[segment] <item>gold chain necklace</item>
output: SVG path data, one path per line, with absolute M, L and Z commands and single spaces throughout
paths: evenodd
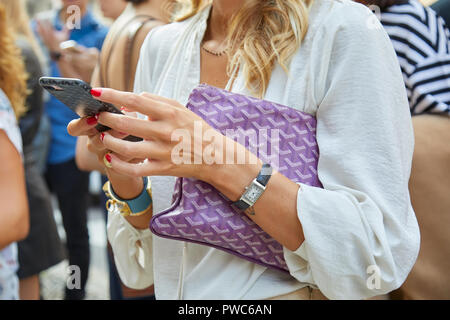
M 201 47 L 204 51 L 212 55 L 219 57 L 225 54 L 226 53 L 228 48 L 225 48 L 224 50 L 217 52 L 218 51 L 213 51 L 209 49 L 206 48 L 203 42 Z

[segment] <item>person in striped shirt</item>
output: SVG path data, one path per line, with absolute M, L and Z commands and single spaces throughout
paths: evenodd
M 439 16 L 430 7 L 424 7 L 418 0 L 356 0 L 367 5 L 376 13 L 385 29 L 390 37 L 397 55 L 404 78 L 412 115 L 428 113 L 450 115 L 450 32 L 443 19 Z

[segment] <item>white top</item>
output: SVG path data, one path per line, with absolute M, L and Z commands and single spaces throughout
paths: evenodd
M 16 243 L 13 243 L 0 251 L 0 300 L 15 300 L 19 298 L 18 285 L 18 279 L 16 275 L 18 268 L 17 247 Z M 20 132 L 17 123 L 15 115 L 7 98 L 0 88 L 0 130 L 4 130 L 8 137 L 21 155 L 22 153 L 22 141 Z M 0 211 L 0 215 L 8 213 Z
M 413 149 L 413 133 L 407 97 L 398 62 L 390 40 L 377 20 L 374 28 L 372 13 L 365 6 L 346 0 L 315 0 L 310 13 L 310 28 L 302 46 L 292 59 L 288 75 L 277 65 L 273 73 L 265 98 L 317 116 L 317 139 L 320 150 L 318 173 L 324 189 L 302 185 L 298 195 L 297 211 L 306 240 L 295 252 L 285 249 L 285 258 L 291 275 L 260 266 L 210 247 L 164 239 L 151 234 L 151 230 L 137 231 L 112 207 L 109 220 L 108 236 L 115 254 L 116 265 L 121 278 L 126 286 L 143 289 L 154 282 L 157 299 L 265 299 L 292 292 L 306 286 L 318 287 L 329 299 L 362 299 L 390 292 L 401 285 L 410 271 L 417 257 L 419 248 L 419 229 L 410 201 L 408 187 Z M 185 21 L 160 27 L 151 32 L 143 45 L 136 78 L 135 92 L 146 91 L 174 99 L 185 105 L 192 89 L 200 83 L 200 44 L 206 28 L 209 9 Z M 152 177 L 154 211 L 158 212 L 170 206 L 175 177 Z M 243 77 L 239 76 L 233 88 L 233 92 L 249 94 L 243 85 Z M 139 239 L 142 244 L 142 252 L 136 247 Z

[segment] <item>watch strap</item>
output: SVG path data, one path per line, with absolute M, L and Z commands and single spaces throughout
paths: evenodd
M 272 172 L 273 170 L 270 164 L 263 164 L 262 168 L 256 179 L 261 185 L 266 186 L 272 175 Z

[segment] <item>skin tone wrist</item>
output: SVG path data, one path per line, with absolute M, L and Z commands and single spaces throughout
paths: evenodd
M 144 185 L 142 177 L 132 177 L 122 176 L 116 175 L 107 170 L 108 177 L 112 186 L 114 193 L 122 199 L 126 200 L 133 199 L 140 195 L 142 193 Z

